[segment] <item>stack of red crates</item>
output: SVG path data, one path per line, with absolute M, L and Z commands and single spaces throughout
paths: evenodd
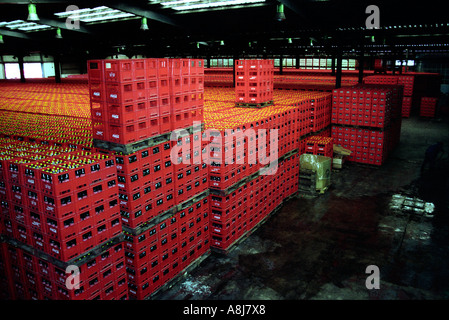
M 114 160 L 106 155 L 61 147 L 38 145 L 27 142 L 8 142 L 0 146 L 2 155 L 1 160 L 0 196 L 3 234 L 7 238 L 9 251 L 19 252 L 10 266 L 13 274 L 12 295 L 15 299 L 93 299 L 98 297 L 103 299 L 127 298 L 126 285 L 114 285 L 115 281 L 124 277 L 124 267 L 121 271 L 111 270 L 108 274 L 112 277 L 100 277 L 91 285 L 87 283 L 91 276 L 81 270 L 87 270 L 84 261 L 80 262 L 79 257 L 88 256 L 91 251 L 112 241 L 120 241 L 122 228 L 119 214 L 118 193 L 115 164 Z M 76 258 L 81 272 L 81 285 L 85 289 L 73 290 L 61 286 L 61 279 L 66 279 L 68 275 L 55 269 L 57 265 L 70 265 Z M 104 258 L 104 263 L 112 264 L 124 257 L 122 252 Z M 40 276 L 37 263 L 39 259 L 49 268 L 44 278 Z M 25 262 L 21 260 L 21 251 L 29 253 L 32 267 L 25 269 Z M 34 253 L 38 250 L 39 258 Z M 30 277 L 34 282 L 27 282 Z
M 235 68 L 236 76 L 235 85 L 236 103 L 253 104 L 260 104 L 272 101 L 273 99 L 273 79 L 274 73 L 272 60 L 235 60 Z
M 402 85 L 404 87 L 403 96 L 403 98 L 402 117 L 406 118 L 410 117 L 412 105 L 412 101 L 414 84 L 414 76 L 410 75 L 400 75 L 402 76 L 398 76 L 398 84 Z
M 202 141 L 202 121 L 204 85 L 204 74 L 202 61 L 195 59 L 146 59 L 147 80 L 151 88 L 155 87 L 154 96 L 149 94 L 150 110 L 149 122 L 156 118 L 160 119 L 160 134 L 166 134 L 147 140 L 149 145 L 130 148 L 122 148 L 123 152 L 111 152 L 117 164 L 118 197 L 125 238 L 125 250 L 130 299 L 143 299 L 151 297 L 157 290 L 210 250 L 210 244 L 208 228 L 208 191 L 209 185 L 207 165 L 202 160 L 204 145 Z M 152 109 L 150 101 L 157 101 L 158 109 Z M 123 60 L 132 65 L 139 60 Z M 167 88 L 162 84 L 167 80 Z M 121 141 L 126 144 L 133 141 Z M 103 61 L 104 66 L 109 62 Z
M 129 285 L 129 294 L 131 298 L 140 300 L 148 298 L 164 285 L 184 270 L 193 262 L 208 252 L 210 247 L 209 230 L 209 196 L 205 193 L 204 196 L 196 200 L 186 203 L 176 212 L 168 215 L 164 218 L 148 224 L 137 232 L 125 231 L 125 240 L 126 262 Z
M 402 89 L 396 86 L 365 85 L 344 89 L 334 90 L 333 95 L 332 124 L 332 136 L 336 144 L 352 151 L 352 153 L 347 160 L 377 165 L 381 165 L 387 157 L 389 152 L 396 146 L 399 141 L 401 122 L 401 115 L 400 110 L 402 98 Z
M 166 141 L 130 154 L 115 154 L 117 165 L 120 209 L 127 242 L 125 247 L 130 299 L 144 299 L 149 297 L 162 286 L 183 270 L 192 262 L 206 253 L 210 247 L 207 230 L 207 213 L 209 209 L 207 199 L 207 194 L 209 186 L 207 165 L 201 162 L 203 148 L 200 131 L 178 137 L 178 141 Z M 201 199 L 191 205 L 192 210 L 200 211 L 204 217 L 202 223 L 195 214 L 196 231 L 199 235 L 195 237 L 196 241 L 187 248 L 177 249 L 184 233 L 176 218 L 179 214 L 183 218 L 178 209 L 187 202 L 191 201 L 201 195 L 206 195 L 206 199 Z M 189 255 L 187 260 L 180 256 L 189 248 L 191 252 L 193 244 L 197 247 L 195 254 Z M 174 148 L 178 148 L 176 154 L 172 155 Z M 191 224 L 194 215 L 189 215 Z M 152 227 L 149 233 L 145 230 Z
M 91 105 L 91 114 L 94 130 L 94 139 L 126 144 L 147 138 L 150 132 L 160 135 L 160 116 L 165 108 L 169 108 L 168 64 L 166 60 L 156 60 L 154 65 L 148 64 L 145 59 L 127 60 L 112 60 L 96 60 L 88 61 L 89 90 Z M 165 77 L 158 78 L 159 73 Z
M 420 116 L 423 117 L 430 118 L 434 118 L 435 116 L 437 102 L 437 98 L 433 97 L 423 97 L 421 98 L 420 111 Z
M 250 231 L 270 214 L 286 198 L 297 192 L 298 188 L 299 172 L 299 152 L 279 160 L 277 169 L 266 175 L 257 175 L 244 184 L 236 188 L 230 188 L 231 191 L 223 190 L 216 192 L 211 191 L 211 209 L 210 222 L 211 246 L 221 250 L 228 250 L 232 244 L 242 237 L 246 232 Z
M 408 118 L 409 117 L 410 117 L 412 105 L 412 98 L 409 96 L 404 96 L 403 98 L 402 113 L 402 117 Z
M 72 264 L 50 261 L 43 255 L 35 256 L 29 249 L 9 243 L 4 243 L 5 268 L 0 267 L 0 274 L 2 285 L 6 290 L 2 293 L 7 295 L 9 300 L 122 300 L 127 299 L 128 295 L 127 281 L 125 271 L 123 243 L 119 243 L 103 250 L 98 257 L 85 257 L 82 262 Z M 67 281 L 70 274 L 65 272 L 68 265 L 76 265 L 79 270 L 79 282 L 77 287 L 67 287 Z M 2 272 L 8 280 L 7 285 L 1 276 Z
M 204 68 L 201 60 L 195 59 L 169 59 L 169 70 L 170 74 L 169 78 L 170 90 L 170 109 L 172 122 L 171 123 L 171 131 L 188 127 L 192 125 L 194 121 L 202 121 L 202 114 L 204 102 L 203 98 L 204 90 Z
M 211 211 L 211 246 L 221 250 L 227 250 L 248 231 L 250 231 L 287 198 L 298 190 L 299 168 L 299 153 L 291 153 L 300 148 L 300 133 L 310 130 L 309 122 L 304 121 L 302 125 L 300 120 L 304 114 L 300 112 L 300 107 L 306 106 L 309 111 L 310 101 L 298 103 L 298 108 L 282 106 L 275 110 L 266 109 L 267 114 L 266 118 L 259 119 L 233 125 L 233 118 L 223 119 L 225 128 L 214 133 L 222 138 L 215 141 L 214 134 L 208 137 L 211 163 L 210 167 Z M 251 156 L 259 157 L 258 152 L 268 152 L 278 160 L 277 168 L 270 166 L 272 171 L 266 175 L 259 175 L 267 164 L 258 162 L 254 164 Z M 260 130 L 278 129 L 278 136 L 276 140 L 268 131 L 266 137 L 262 135 Z M 245 151 L 243 163 L 235 162 L 239 155 L 239 146 Z M 278 143 L 277 153 L 272 154 L 271 145 Z M 255 151 L 254 147 L 258 147 L 261 138 L 264 150 Z M 254 136 L 244 131 L 248 129 L 254 129 Z M 249 120 L 252 116 L 247 114 Z
M 392 91 L 384 88 L 366 87 L 353 87 L 345 89 L 336 89 L 333 91 L 332 110 L 332 116 L 331 120 L 333 124 L 338 124 L 350 126 L 357 126 L 382 128 L 389 124 L 390 117 L 390 113 L 392 101 Z
M 399 85 L 403 87 L 402 107 L 401 111 L 402 117 L 410 117 L 411 110 L 414 85 L 414 75 L 410 75 L 381 75 L 369 76 L 364 78 L 364 84 L 391 85 Z
M 330 95 L 324 97 L 315 99 L 311 99 L 310 110 L 310 122 L 311 132 L 316 132 L 321 130 L 331 125 L 331 110 L 330 105 L 332 96 Z
M 94 139 L 121 144 L 128 144 L 162 134 L 168 133 L 177 128 L 186 127 L 194 121 L 201 121 L 202 117 L 204 76 L 202 60 L 194 59 L 153 59 L 130 59 L 92 60 L 88 62 L 89 88 Z
M 364 78 L 364 83 L 367 84 L 372 84 L 391 85 L 397 85 L 398 83 L 398 77 L 394 75 L 372 75 Z
M 332 158 L 333 156 L 333 138 L 329 137 L 319 136 L 312 136 L 307 138 L 305 142 L 306 146 L 305 149 L 305 153 L 310 154 L 319 155 Z
M 387 151 L 386 134 L 385 132 L 376 130 L 371 130 L 364 128 L 333 126 L 332 129 L 332 136 L 336 144 L 352 151 L 351 155 L 347 157 L 349 161 L 379 165 L 383 163 Z

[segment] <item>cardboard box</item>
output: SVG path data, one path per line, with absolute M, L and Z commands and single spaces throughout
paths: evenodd
M 352 151 L 344 148 L 338 145 L 334 144 L 333 147 L 334 154 L 338 155 L 347 156 L 351 155 Z
M 342 169 L 344 161 L 344 156 L 340 155 L 335 155 L 333 159 L 333 168 L 336 169 Z
M 316 189 L 320 190 L 330 185 L 331 173 L 332 160 L 330 157 L 326 157 L 317 155 L 309 154 L 302 154 L 300 157 L 300 168 L 302 169 L 313 170 L 316 174 Z

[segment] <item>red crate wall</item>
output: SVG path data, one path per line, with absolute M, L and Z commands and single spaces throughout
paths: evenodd
M 209 198 L 205 197 L 186 206 L 177 212 L 137 235 L 125 232 L 125 261 L 127 268 L 127 275 L 130 286 L 129 294 L 131 298 L 142 300 L 148 297 L 156 291 L 164 284 L 171 280 L 194 261 L 210 250 L 209 228 Z
M 70 274 L 65 272 L 66 266 L 57 265 L 43 257 L 36 257 L 27 250 L 6 243 L 6 254 L 10 271 L 9 284 L 11 288 L 11 294 L 13 299 L 29 300 L 42 300 L 46 299 L 55 300 L 92 300 L 96 299 L 107 300 L 112 300 L 127 299 L 128 295 L 127 290 L 127 282 L 125 270 L 125 260 L 123 244 L 121 243 L 115 245 L 108 249 L 103 251 L 99 256 L 92 259 L 88 259 L 85 263 L 78 265 L 79 271 L 79 289 L 67 287 L 66 282 L 70 283 L 68 278 Z
M 48 149 L 30 148 L 31 144 L 23 144 L 22 148 L 28 148 L 28 153 L 17 152 L 2 163 L 3 173 L 0 183 L 2 206 L 2 216 L 7 219 L 8 226 L 5 230 L 8 236 L 33 247 L 62 261 L 66 261 L 121 233 L 121 227 L 117 197 L 118 193 L 116 178 L 116 171 L 114 159 L 106 155 L 79 151 L 57 154 L 59 149 L 55 149 L 50 153 Z M 55 154 L 47 157 L 46 153 Z M 62 153 L 66 149 L 61 148 Z
M 202 121 L 202 117 L 204 85 L 204 70 L 203 61 L 199 59 L 130 59 L 96 60 L 88 61 L 89 91 L 91 106 L 91 113 L 94 139 L 123 144 L 131 143 L 181 128 L 192 126 L 194 121 Z
M 421 98 L 420 111 L 420 116 L 423 117 L 429 118 L 433 118 L 435 117 L 437 102 L 437 98 L 431 97 L 423 97 Z
M 264 175 L 248 182 L 236 190 L 225 196 L 220 196 L 215 194 L 211 194 L 210 206 L 211 206 L 210 222 L 211 232 L 211 246 L 220 249 L 226 250 L 238 239 L 246 232 L 253 228 L 279 205 L 284 199 L 298 191 L 299 167 L 299 162 L 298 153 L 278 163 L 277 170 L 268 175 Z
M 396 120 L 387 130 L 383 131 L 337 126 L 332 126 L 332 134 L 335 144 L 340 145 L 344 148 L 352 151 L 351 155 L 346 158 L 350 161 L 365 163 L 377 165 L 382 165 L 385 161 L 390 151 L 396 147 L 397 143 L 399 143 L 400 131 L 400 123 Z

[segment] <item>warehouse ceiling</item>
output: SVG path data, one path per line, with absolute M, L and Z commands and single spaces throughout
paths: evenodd
M 441 1 L 430 0 L 421 2 L 386 0 L 375 1 L 379 9 L 380 29 L 366 30 L 365 21 L 371 15 L 365 11 L 372 1 L 326 0 L 157 0 L 98 1 L 94 0 L 85 1 L 33 0 L 38 21 L 28 22 L 30 0 L 0 1 L 0 32 L 4 43 L 0 45 L 0 53 L 26 53 L 34 50 L 50 54 L 73 54 L 99 58 L 115 54 L 157 56 L 193 56 L 296 53 L 309 49 L 328 51 L 336 47 L 360 48 L 365 43 L 367 50 L 377 50 L 384 47 L 400 49 L 423 45 L 445 50 L 449 41 L 449 20 Z M 284 6 L 285 19 L 278 19 L 279 4 Z M 72 19 L 66 24 L 67 18 L 77 18 L 76 13 L 80 20 L 78 29 Z M 146 18 L 148 30 L 141 30 L 142 18 Z M 80 9 L 69 15 L 67 10 Z M 61 39 L 56 38 L 59 27 Z

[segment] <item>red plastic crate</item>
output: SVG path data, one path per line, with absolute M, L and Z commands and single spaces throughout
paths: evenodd
M 169 115 L 164 115 L 160 116 L 160 132 L 161 134 L 168 133 L 171 131 L 171 115 L 167 114 Z
M 113 124 L 108 124 L 107 131 L 108 137 L 104 140 L 122 144 L 126 144 L 138 141 L 144 139 L 148 137 L 148 130 L 147 123 L 144 119 L 143 121 L 137 122 L 130 124 L 125 125 L 125 126 Z
M 103 66 L 104 64 L 104 73 L 106 82 L 115 83 L 129 82 L 134 81 L 133 64 L 133 60 L 129 59 L 110 59 L 104 61 Z
M 105 102 L 106 100 L 106 91 L 105 86 L 103 82 L 89 81 L 89 96 L 91 101 L 96 102 Z
M 106 121 L 112 124 L 124 125 L 132 123 L 146 120 L 148 115 L 147 106 L 147 102 L 146 101 L 142 102 L 134 103 L 129 103 L 124 105 L 116 104 L 118 105 L 112 104 L 108 104 L 107 108 L 108 112 Z
M 170 97 L 168 96 L 164 96 L 166 97 L 159 97 L 159 101 L 158 102 L 159 106 L 158 113 L 160 116 L 165 116 L 170 115 L 171 111 Z
M 121 105 L 134 102 L 145 101 L 148 97 L 147 83 L 144 81 L 137 82 L 115 83 L 109 83 L 105 85 L 106 99 L 107 102 L 113 104 L 119 104 Z
M 104 81 L 104 60 L 90 60 L 87 62 L 87 66 L 89 82 L 94 81 Z
M 158 62 L 156 58 L 148 58 L 150 59 L 145 59 L 146 76 L 147 80 L 154 79 L 158 77 Z
M 160 115 L 159 110 L 159 99 L 156 97 L 150 97 L 147 102 L 147 118 L 150 119 L 157 117 Z

